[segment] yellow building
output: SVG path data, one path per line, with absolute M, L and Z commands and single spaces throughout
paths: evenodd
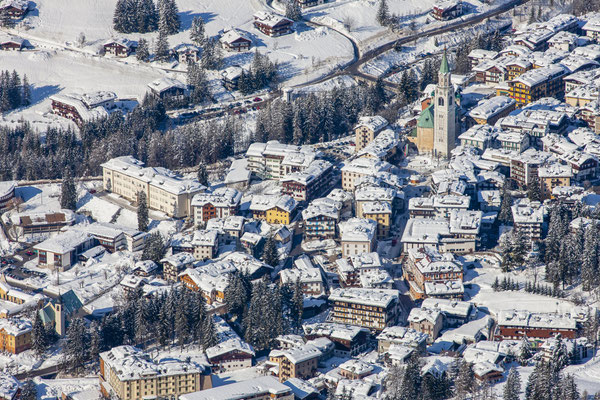
M 315 346 L 311 344 L 306 344 L 298 347 L 282 350 L 273 350 L 269 355 L 269 361 L 279 365 L 279 379 L 281 383 L 291 378 L 309 379 L 315 376 L 317 370 L 319 358 L 322 356 L 322 352 Z
M 362 215 L 358 218 L 365 218 L 377 222 L 377 239 L 380 240 L 387 238 L 389 235 L 392 210 L 391 206 L 388 202 L 373 201 L 371 202 L 364 202 L 362 205 Z
M 172 398 L 176 399 L 181 395 L 212 388 L 212 383 L 209 366 L 187 360 L 183 361 L 170 357 L 166 359 L 157 361 L 151 359 L 149 355 L 132 346 L 120 346 L 100 354 L 100 387 L 104 396 L 111 398 L 116 395 L 120 400 L 135 400 L 165 398 Z
M 288 195 L 257 195 L 252 198 L 252 201 L 249 209 L 251 210 L 255 219 L 263 220 L 271 224 L 276 224 L 289 225 L 293 218 L 297 205 L 297 201 L 292 197 Z
M 561 97 L 564 87 L 562 78 L 565 74 L 565 70 L 562 66 L 556 65 L 532 70 L 526 72 L 514 79 L 507 82 L 507 88 L 497 88 L 497 95 L 506 95 L 516 101 L 519 107 L 536 101 L 545 97 Z
M 29 321 L 18 319 L 0 319 L 0 351 L 16 354 L 20 353 L 31 348 L 32 340 L 32 327 Z
M 417 133 L 416 145 L 419 152 L 423 154 L 429 153 L 433 152 L 434 119 L 433 105 L 431 105 L 424 110 L 423 110 L 418 120 L 416 129 Z
M 543 200 L 552 198 L 552 192 L 554 188 L 564 186 L 570 186 L 573 174 L 570 166 L 556 163 L 548 166 L 541 166 L 538 170 L 538 175 L 541 188 L 541 194 Z
M 374 140 L 375 136 L 384 128 L 389 124 L 386 119 L 380 116 L 367 116 L 360 118 L 358 124 L 354 127 L 355 137 L 355 151 L 358 152 L 361 150 Z

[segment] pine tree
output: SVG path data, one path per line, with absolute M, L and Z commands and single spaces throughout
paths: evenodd
M 149 61 L 150 54 L 149 52 L 149 48 L 147 40 L 141 37 L 138 41 L 138 46 L 136 50 L 136 57 L 138 61 L 147 62 Z
M 298 278 L 295 283 L 293 290 L 292 305 L 292 313 L 293 325 L 297 332 L 302 328 L 302 322 L 304 307 L 304 294 L 301 282 L 299 278 Z
M 46 329 L 40 317 L 38 312 L 35 312 L 35 318 L 34 323 L 32 331 L 32 348 L 36 356 L 40 357 L 44 354 L 48 347 L 48 341 L 46 333 Z
M 137 301 L 137 305 L 135 311 L 135 333 L 134 335 L 136 344 L 144 346 L 148 332 L 145 313 L 146 307 L 147 305 L 144 297 L 141 295 Z
M 500 210 L 498 216 L 498 220 L 502 223 L 506 225 L 510 225 L 513 221 L 512 214 L 512 201 L 513 203 L 511 192 L 510 194 L 508 179 L 507 179 L 504 184 L 501 195 L 501 203 Z
M 295 0 L 287 0 L 285 6 L 285 14 L 286 18 L 288 18 L 293 21 L 298 21 L 302 19 L 302 12 L 299 3 Z
M 74 210 L 76 209 L 77 198 L 77 194 L 75 185 L 72 177 L 70 171 L 66 170 L 63 176 L 63 179 L 61 187 L 61 195 L 60 200 L 61 208 L 65 209 Z
M 526 335 L 524 335 L 521 340 L 519 347 L 518 362 L 523 366 L 527 365 L 528 362 L 532 355 L 531 348 L 531 344 L 530 344 Z
M 557 374 L 565 367 L 569 364 L 569 358 L 566 346 L 562 339 L 561 335 L 557 333 L 555 345 L 552 352 L 550 362 L 550 367 L 553 372 Z
M 19 399 L 22 400 L 37 400 L 37 387 L 35 383 L 30 379 L 28 379 L 23 385 L 21 388 Z
M 67 330 L 65 345 L 63 351 L 64 361 L 63 365 L 71 372 L 76 372 L 83 368 L 85 362 L 88 358 L 88 339 L 85 324 L 81 318 L 75 318 L 71 320 Z
M 263 261 L 270 266 L 275 267 L 279 264 L 279 257 L 276 246 L 275 241 L 271 236 L 266 241 L 263 250 Z
M 197 174 L 197 178 L 200 184 L 207 187 L 210 185 L 208 178 L 208 173 L 206 167 L 204 163 L 200 163 L 198 166 Z
M 97 360 L 100 353 L 104 348 L 104 344 L 100 329 L 100 325 L 97 321 L 93 321 L 90 326 L 90 334 L 89 359 L 93 361 Z
M 202 345 L 205 350 L 218 344 L 218 339 L 213 317 L 211 316 L 207 316 L 203 319 L 202 328 Z
M 178 13 L 179 12 L 175 0 L 160 0 L 159 3 L 159 30 L 165 34 L 170 35 L 174 34 L 178 32 L 180 28 L 180 19 Z
M 521 382 L 520 375 L 516 368 L 511 368 L 507 378 L 505 386 L 503 392 L 503 400 L 519 400 L 520 398 L 521 386 Z
M 472 364 L 465 361 L 462 361 L 460 365 L 458 376 L 455 382 L 455 391 L 457 399 L 462 400 L 466 398 L 470 394 L 474 392 L 476 385 L 474 378 L 474 374 Z
M 160 233 L 159 232 L 155 232 L 150 234 L 150 236 L 145 244 L 142 254 L 142 260 L 151 260 L 158 264 L 164 256 L 166 250 L 164 242 Z
M 205 33 L 205 29 L 204 20 L 199 15 L 193 19 L 190 31 L 190 40 L 198 46 L 201 47 L 203 46 L 206 40 Z
M 206 41 L 204 45 L 202 54 L 200 62 L 202 67 L 206 70 L 216 70 L 220 69 L 223 64 L 223 59 L 222 50 L 218 43 L 216 39 L 212 38 Z
M 31 104 L 31 88 L 28 81 L 27 75 L 24 75 L 23 77 L 21 94 L 22 94 L 21 106 L 27 106 Z
M 209 96 L 209 85 L 204 70 L 199 67 L 196 63 L 190 63 L 188 66 L 187 76 L 188 84 L 191 90 L 190 99 L 192 103 L 201 103 L 205 101 Z
M 527 186 L 527 195 L 530 201 L 542 201 L 540 182 L 537 176 L 534 176 L 530 181 Z
M 400 399 L 405 400 L 418 399 L 421 391 L 421 360 L 418 352 L 413 352 L 407 362 L 402 379 L 401 387 L 401 395 Z
M 531 7 L 530 16 L 528 22 L 530 24 L 536 22 L 535 14 L 535 10 L 534 7 Z
M 176 308 L 175 317 L 175 335 L 177 339 L 177 342 L 182 349 L 186 344 L 190 335 L 188 321 L 184 308 L 180 306 Z
M 114 29 L 118 32 L 124 33 L 128 33 L 130 32 L 128 28 L 127 19 L 127 15 L 129 11 L 127 7 L 127 0 L 118 0 L 115 9 L 113 19 L 113 25 Z
M 137 208 L 138 230 L 143 232 L 147 232 L 149 223 L 147 199 L 145 192 L 139 191 L 137 197 L 137 204 L 138 202 Z
M 158 38 L 156 43 L 155 54 L 155 60 L 161 62 L 167 62 L 170 60 L 169 45 L 167 35 L 163 30 L 159 30 Z
M 380 0 L 380 2 L 376 17 L 377 18 L 377 22 L 382 26 L 387 26 L 389 22 L 390 18 L 388 5 L 386 0 Z

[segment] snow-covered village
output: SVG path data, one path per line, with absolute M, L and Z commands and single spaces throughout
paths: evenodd
M 0 400 L 600 400 L 600 2 L 586 0 L 0 0 Z

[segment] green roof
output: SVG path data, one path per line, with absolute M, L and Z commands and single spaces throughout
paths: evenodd
M 424 110 L 423 110 L 417 122 L 417 127 L 422 128 L 428 128 L 433 129 L 434 127 L 434 120 L 433 105 L 431 105 Z
M 46 325 L 54 321 L 55 316 L 54 311 L 54 310 L 49 303 L 46 306 L 38 311 L 43 324 Z
M 439 72 L 445 74 L 450 72 L 449 66 L 446 53 L 446 50 L 444 50 L 443 57 L 441 63 Z
M 69 291 L 59 296 L 62 304 L 63 304 L 63 309 L 66 315 L 70 315 L 77 312 L 83 305 L 73 290 L 69 290 Z M 56 304 L 57 300 L 52 300 L 52 304 Z

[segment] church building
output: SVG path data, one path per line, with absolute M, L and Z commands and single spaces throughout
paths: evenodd
M 456 94 L 453 86 L 451 82 L 451 74 L 447 58 L 445 51 L 444 53 L 438 75 L 438 83 L 432 95 L 432 100 L 430 105 L 422 111 L 417 122 L 416 135 L 416 145 L 420 154 L 431 154 L 435 157 L 440 158 L 450 158 L 451 152 L 455 147 L 455 141 L 460 129 L 458 106 L 456 102 Z

